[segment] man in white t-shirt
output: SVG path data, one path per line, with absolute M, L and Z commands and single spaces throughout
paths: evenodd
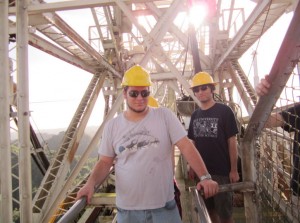
M 108 122 L 105 126 L 99 150 L 100 158 L 91 173 L 86 183 L 79 191 L 77 195 L 77 199 L 83 196 L 87 196 L 87 202 L 89 203 L 94 192 L 94 187 L 102 183 L 108 175 L 110 169 L 115 161 L 116 188 L 116 205 L 118 209 L 117 223 L 138 223 L 143 222 L 164 223 L 169 222 L 176 223 L 180 223 L 181 219 L 174 199 L 173 170 L 173 145 L 176 145 L 201 180 L 197 185 L 198 190 L 202 189 L 206 198 L 215 195 L 218 191 L 218 184 L 212 180 L 201 157 L 192 143 L 187 137 L 187 133 L 178 119 L 168 108 L 154 108 L 148 106 L 148 98 L 150 94 L 151 79 L 149 73 L 139 65 L 135 65 L 125 72 L 122 84 L 124 97 L 127 103 L 127 108 L 124 112 Z

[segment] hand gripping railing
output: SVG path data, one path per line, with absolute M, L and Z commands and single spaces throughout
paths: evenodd
M 196 217 L 197 218 L 196 222 L 193 218 L 193 222 L 202 223 L 212 223 L 211 219 L 210 218 L 206 207 L 203 198 L 203 191 L 198 191 L 196 187 L 189 187 L 189 190 L 192 196 L 192 205 L 196 214 L 195 218 Z M 249 190 L 253 191 L 254 189 L 254 183 L 252 182 L 239 182 L 241 183 L 237 183 L 229 184 L 219 185 L 219 189 L 218 193 L 233 191 L 249 191 Z M 191 216 L 193 217 L 194 212 Z
M 78 216 L 79 213 L 86 207 L 86 203 L 87 199 L 86 197 L 82 197 L 82 198 L 76 201 L 72 206 L 62 217 L 58 222 L 59 223 L 67 223 L 74 222 L 74 221 Z
M 77 218 L 79 213 L 86 207 L 87 203 L 87 197 L 82 197 L 74 203 L 70 209 L 61 217 L 57 223 L 67 223 L 74 222 Z M 108 176 L 105 178 L 107 179 L 110 174 L 114 171 L 114 167 L 112 167 L 109 172 Z M 97 191 L 100 186 L 101 185 L 96 185 L 94 189 L 94 191 Z

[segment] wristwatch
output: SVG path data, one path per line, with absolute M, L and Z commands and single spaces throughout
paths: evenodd
M 204 174 L 206 175 L 202 175 L 200 178 L 200 182 L 204 180 L 211 180 L 212 178 L 210 174 Z

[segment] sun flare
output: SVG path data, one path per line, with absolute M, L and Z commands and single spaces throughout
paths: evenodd
M 208 14 L 207 11 L 208 9 L 206 5 L 205 4 L 197 3 L 199 4 L 195 4 L 190 8 L 189 13 L 189 22 L 193 24 L 195 27 L 199 27 L 202 23 L 204 19 L 207 15 Z

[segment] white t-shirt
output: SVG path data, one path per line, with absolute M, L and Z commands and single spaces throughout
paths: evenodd
M 116 203 L 118 207 L 128 210 L 139 210 L 159 208 L 165 206 L 166 202 L 174 199 L 174 191 L 173 176 L 174 178 L 172 159 L 172 145 L 187 135 L 185 130 L 176 116 L 168 108 L 149 108 L 148 114 L 141 120 L 137 122 L 128 121 L 122 113 L 108 122 L 104 129 L 99 150 L 100 155 L 111 157 L 116 157 L 115 169 L 116 179 Z

